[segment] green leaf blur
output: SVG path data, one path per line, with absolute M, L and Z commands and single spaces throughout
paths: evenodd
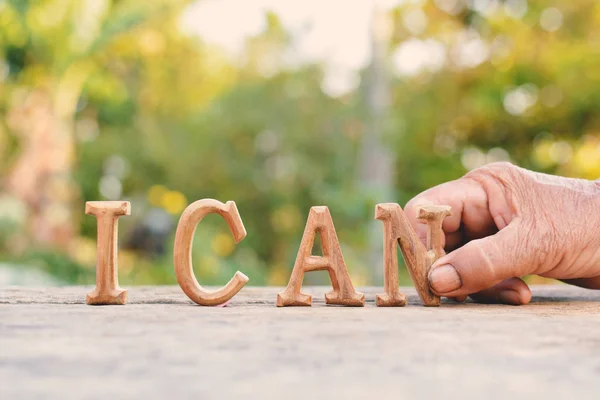
M 354 285 L 382 284 L 380 223 L 373 220 L 375 203 L 393 201 L 402 204 L 424 189 L 459 177 L 471 169 L 494 161 L 510 161 L 534 170 L 589 179 L 600 178 L 600 5 L 597 1 L 485 0 L 403 1 L 374 10 L 369 63 L 356 70 L 357 86 L 335 94 L 324 83 L 331 75 L 322 61 L 289 61 L 298 41 L 275 10 L 264 12 L 264 30 L 246 37 L 240 55 L 233 57 L 215 43 L 183 30 L 181 20 L 196 2 L 168 0 L 15 0 L 0 2 L 0 173 L 3 179 L 0 197 L 0 254 L 6 271 L 40 270 L 58 284 L 94 283 L 96 221 L 83 213 L 85 200 L 122 199 L 132 201 L 132 216 L 120 219 L 120 279 L 122 284 L 176 284 L 172 262 L 173 235 L 180 214 L 188 204 L 203 197 L 236 202 L 249 235 L 235 246 L 223 220 L 211 215 L 197 227 L 193 257 L 197 278 L 204 284 L 223 284 L 239 268 L 257 285 L 284 285 L 289 277 L 310 206 L 327 204 L 331 211 Z M 306 283 L 327 283 L 326 274 L 308 274 Z M 236 10 L 221 15 L 225 25 Z M 340 41 L 337 47 L 353 47 L 352 41 Z M 337 21 L 332 18 L 329 29 L 335 32 Z M 410 283 L 405 272 L 401 283 Z

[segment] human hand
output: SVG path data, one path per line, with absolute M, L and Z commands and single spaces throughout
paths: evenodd
M 600 181 L 591 181 L 553 176 L 529 171 L 507 163 L 494 163 L 472 171 L 457 180 L 439 185 L 420 194 L 406 204 L 405 213 L 423 243 L 426 239 L 426 226 L 417 219 L 417 207 L 427 204 L 451 205 L 453 214 L 443 221 L 446 254 L 434 263 L 429 274 L 430 287 L 434 293 L 462 301 L 468 296 L 483 302 L 497 302 L 516 305 L 529 303 L 532 293 L 520 277 L 531 274 L 557 279 L 586 288 L 600 289 Z

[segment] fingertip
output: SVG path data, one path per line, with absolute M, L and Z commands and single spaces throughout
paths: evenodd
M 421 242 L 425 245 L 427 244 L 427 227 L 425 224 L 421 223 L 417 223 L 416 227 L 415 225 L 415 230 L 418 237 Z
M 412 199 L 404 206 L 404 211 L 409 221 L 415 230 L 417 230 L 419 226 L 424 225 L 420 223 L 418 217 L 418 210 L 420 207 L 433 204 L 431 201 L 424 197 L 425 191 Z
M 518 304 L 523 305 L 527 304 L 531 301 L 532 295 L 531 291 L 528 285 L 520 278 L 515 277 L 507 279 L 500 283 L 496 285 L 493 289 L 498 290 L 511 290 L 517 293 L 519 298 Z
M 496 303 L 500 303 L 508 305 L 522 305 L 522 300 L 521 296 L 519 292 L 511 289 L 507 289 L 496 292 L 498 293 L 492 298 L 496 301 L 490 301 Z
M 459 295 L 461 296 L 449 297 L 449 298 L 454 301 L 458 303 L 462 303 L 465 302 L 468 296 L 466 295 Z
M 527 284 L 520 279 L 516 278 L 517 279 L 522 283 L 519 286 L 518 292 L 519 292 L 521 300 L 521 305 L 524 305 L 529 304 L 532 298 L 532 294 L 530 289 Z
M 469 296 L 474 300 L 481 303 L 492 304 L 525 305 L 529 303 L 532 297 L 531 290 L 524 281 L 519 278 L 511 278 L 505 280 L 494 286 L 476 293 L 473 293 Z
M 441 296 L 456 297 L 465 294 L 463 293 L 455 293 L 460 290 L 462 286 L 462 280 L 456 269 L 451 264 L 434 265 L 428 275 L 429 284 L 430 288 L 436 295 Z

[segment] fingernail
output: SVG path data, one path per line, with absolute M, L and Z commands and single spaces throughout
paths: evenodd
M 513 305 L 521 305 L 522 303 L 522 299 L 520 293 L 514 290 L 508 289 L 499 292 L 498 295 L 499 302 L 506 304 Z
M 461 288 L 462 284 L 461 278 L 455 268 L 449 264 L 445 264 L 431 270 L 429 274 L 429 279 L 430 285 L 435 292 L 442 294 L 452 292 Z

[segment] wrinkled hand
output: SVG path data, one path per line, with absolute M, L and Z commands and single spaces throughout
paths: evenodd
M 472 171 L 460 179 L 440 185 L 424 192 L 412 199 L 405 207 L 406 214 L 422 241 L 426 241 L 426 226 L 417 219 L 417 207 L 426 204 L 451 205 L 453 215 L 444 219 L 445 249 L 448 253 L 434 263 L 429 275 L 430 286 L 436 294 L 462 301 L 468 296 L 480 301 L 513 304 L 527 304 L 531 298 L 530 289 L 519 277 L 531 274 L 558 279 L 583 287 L 600 289 L 600 182 L 558 177 L 529 171 L 507 163 L 495 163 Z

